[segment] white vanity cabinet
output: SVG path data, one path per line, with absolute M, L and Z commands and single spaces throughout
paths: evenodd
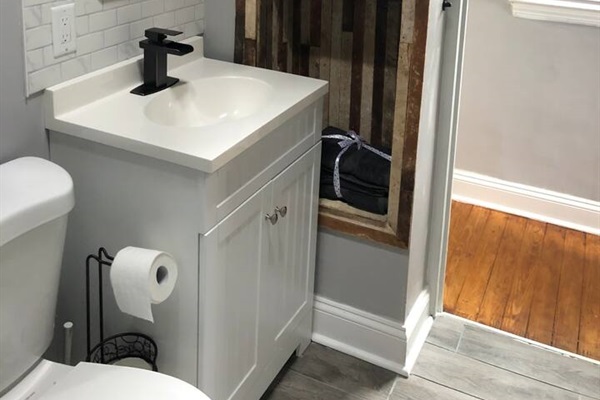
M 199 356 L 200 360 L 199 385 L 213 400 L 257 399 L 267 387 L 294 349 L 308 345 L 310 337 L 314 269 L 316 209 L 318 205 L 318 168 L 320 157 L 320 143 L 275 177 L 216 226 L 200 238 L 200 337 Z
M 66 169 L 73 177 L 76 203 L 69 217 L 57 312 L 57 328 L 66 320 L 85 327 L 85 258 L 101 246 L 113 253 L 128 246 L 156 249 L 170 253 L 178 264 L 178 279 L 171 297 L 153 306 L 154 324 L 123 313 L 117 307 L 106 279 L 104 317 L 106 336 L 132 330 L 150 335 L 158 345 L 158 370 L 195 385 L 215 400 L 258 400 L 294 350 L 302 350 L 311 340 L 312 310 L 323 100 L 328 88 L 325 81 L 203 58 L 203 38 L 189 39 L 195 52 L 169 60 L 169 73 L 181 79 L 178 86 L 150 96 L 132 96 L 130 89 L 140 84 L 141 59 L 132 59 L 47 89 L 44 96 L 51 160 Z M 85 344 L 84 329 L 74 329 L 74 359 L 83 359 Z M 260 96 L 240 95 L 230 102 L 231 84 L 242 94 L 259 86 L 265 95 L 260 106 L 254 104 Z M 171 114 L 171 123 L 157 121 L 156 112 Z M 166 98 L 174 101 L 171 106 L 155 109 Z M 224 88 L 210 92 L 198 91 L 199 87 Z M 188 95 L 175 99 L 169 96 L 181 92 Z M 277 214 L 277 222 L 264 218 Z
M 159 249 L 172 254 L 178 264 L 178 281 L 171 296 L 162 303 L 152 306 L 155 322 L 151 324 L 120 312 L 114 302 L 110 287 L 106 286 L 105 324 L 107 335 L 128 331 L 142 332 L 154 338 L 159 347 L 158 366 L 160 371 L 180 378 L 198 387 L 214 400 L 258 400 L 293 352 L 308 345 L 311 337 L 320 158 L 321 151 L 320 136 L 322 101 L 319 97 L 216 171 L 205 172 L 55 131 L 50 132 L 50 159 L 64 167 L 73 177 L 77 204 L 70 215 L 61 282 L 59 320 L 70 320 L 81 326 L 85 324 L 84 302 L 71 300 L 84 298 L 84 269 L 82 263 L 86 256 L 103 246 L 113 253 L 127 246 Z M 81 349 L 84 342 L 81 334 L 75 338 L 75 349 Z M 273 224 L 267 215 L 278 215 Z

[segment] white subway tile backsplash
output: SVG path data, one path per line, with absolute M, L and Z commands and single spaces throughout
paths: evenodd
M 184 7 L 184 0 L 164 0 L 165 7 L 165 11 L 169 11 L 178 9 Z
M 23 6 L 25 7 L 43 4 L 46 3 L 52 2 L 54 0 L 23 0 Z
M 25 30 L 25 46 L 26 50 L 31 50 L 43 47 L 47 45 L 52 43 L 52 33 L 50 25 L 46 25 L 31 29 Z
M 105 0 L 103 6 L 104 10 L 114 9 L 120 7 L 122 7 L 130 3 L 129 2 L 128 0 Z
M 28 71 L 34 71 L 42 69 L 45 66 L 44 63 L 43 49 L 42 48 L 31 51 L 26 52 L 26 57 L 27 67 Z
M 42 25 L 42 21 L 41 6 L 34 6 L 32 7 L 28 7 L 24 8 L 23 13 L 23 20 L 25 29 L 29 29 L 37 27 Z
M 130 37 L 133 38 L 138 38 L 143 37 L 146 29 L 151 28 L 155 25 L 154 24 L 153 18 L 148 18 L 143 20 L 134 22 L 130 24 Z
M 204 20 L 204 6 L 202 5 L 199 5 L 195 6 L 195 18 L 198 22 L 200 20 Z
M 76 16 L 80 16 L 86 14 L 90 14 L 102 11 L 103 7 L 102 0 L 75 0 L 75 10 Z
M 89 31 L 89 18 L 87 15 L 83 15 L 85 16 L 76 17 L 76 32 L 77 36 L 81 36 L 87 34 Z
M 68 61 L 61 64 L 61 79 L 64 81 L 80 76 L 91 71 L 91 55 L 88 54 Z
M 204 20 L 197 20 L 190 24 L 195 24 L 195 33 L 190 33 L 190 36 L 199 35 L 204 34 L 205 28 L 205 24 Z
M 96 70 L 113 64 L 118 62 L 118 57 L 117 46 L 113 46 L 96 52 L 91 54 L 91 66 L 92 70 Z
M 188 7 L 180 9 L 176 11 L 175 12 L 175 23 L 178 25 L 182 25 L 191 22 L 195 20 L 195 10 L 194 6 L 190 6 L 192 7 Z
M 141 19 L 141 4 L 133 4 L 131 5 L 125 6 L 117 9 L 117 19 L 119 25 L 127 23 Z
M 52 23 L 52 19 L 51 8 L 60 5 L 67 4 L 70 2 L 68 1 L 51 1 L 53 2 L 42 4 L 41 7 L 41 11 L 42 23 L 43 25 L 50 24 Z
M 28 94 L 32 94 L 47 87 L 63 81 L 141 54 L 138 42 L 143 39 L 145 29 L 155 26 L 181 30 L 185 33 L 174 40 L 180 40 L 204 32 L 204 0 L 22 0 L 26 67 L 28 79 Z M 52 44 L 51 7 L 74 2 L 76 15 L 75 25 L 77 38 L 77 52 L 55 58 Z
M 125 42 L 130 39 L 130 29 L 129 25 L 121 25 L 110 29 L 104 32 L 105 36 L 105 46 L 111 46 Z
M 201 4 L 201 0 L 184 0 L 184 7 L 195 5 L 197 5 Z
M 139 46 L 139 40 L 142 38 L 137 38 L 137 39 L 118 45 L 118 60 L 121 61 L 125 60 L 129 58 L 134 57 L 141 54 L 142 50 Z
M 98 32 L 85 35 L 77 38 L 77 56 L 81 55 L 86 54 L 102 49 L 104 46 L 104 32 Z
M 67 61 L 76 57 L 76 53 L 72 53 L 68 54 L 55 58 L 54 56 L 53 45 L 48 46 L 43 48 L 44 58 L 44 66 L 48 66 Z
M 145 1 L 141 3 L 142 11 L 142 17 L 144 18 L 154 16 L 159 14 L 164 11 L 164 0 L 148 0 L 150 1 Z
M 195 21 L 186 24 L 181 28 L 184 33 L 184 36 L 189 37 L 196 35 L 203 32 L 203 24 L 201 28 L 200 23 L 200 21 Z
M 154 24 L 156 27 L 165 28 L 171 28 L 175 26 L 175 13 L 173 12 L 168 12 L 155 17 L 154 18 Z
M 28 79 L 29 86 L 28 84 L 29 93 L 31 94 L 58 83 L 61 82 L 61 69 L 60 65 L 55 65 L 29 74 Z
M 117 25 L 117 14 L 116 10 L 109 10 L 100 12 L 89 15 L 89 31 L 94 32 L 107 29 L 113 27 Z

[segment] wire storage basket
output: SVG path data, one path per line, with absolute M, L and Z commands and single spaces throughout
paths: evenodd
M 86 259 L 86 323 L 87 345 L 87 354 L 86 361 L 95 363 L 110 364 L 114 364 L 121 360 L 133 358 L 141 359 L 152 367 L 152 371 L 158 371 L 156 362 L 158 353 L 157 345 L 152 338 L 142 333 L 128 332 L 114 335 L 104 338 L 103 293 L 103 267 L 112 265 L 114 258 L 108 254 L 105 248 L 100 247 L 97 255 L 93 254 L 89 255 Z M 99 343 L 92 348 L 91 345 L 91 326 L 90 273 L 90 269 L 93 261 L 96 261 L 98 265 L 98 291 L 99 301 L 98 305 L 99 329 Z

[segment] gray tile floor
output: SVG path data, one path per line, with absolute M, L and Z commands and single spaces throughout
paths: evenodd
M 303 357 L 291 359 L 262 400 L 406 400 L 420 400 L 441 399 L 445 400 L 478 399 L 552 399 L 569 400 L 600 399 L 600 364 L 570 357 L 493 332 L 449 315 L 442 315 L 436 319 L 433 328 L 410 378 L 406 379 L 398 376 L 394 373 L 315 343 L 310 345 Z

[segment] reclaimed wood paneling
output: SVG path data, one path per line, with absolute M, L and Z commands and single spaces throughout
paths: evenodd
M 429 0 L 236 0 L 235 62 L 323 79 L 329 81 L 329 92 L 325 99 L 323 124 L 356 131 L 370 143 L 392 148 L 392 167 L 388 221 L 390 229 L 397 235 L 400 243 L 408 244 L 413 199 L 415 166 L 429 4 Z
M 399 48 L 402 17 L 402 0 L 297 0 L 292 2 L 279 0 L 236 0 L 235 62 L 324 79 L 330 81 L 330 93 L 326 101 L 324 123 L 356 131 L 373 143 L 391 147 L 393 142 Z M 291 53 L 287 60 L 286 50 Z

